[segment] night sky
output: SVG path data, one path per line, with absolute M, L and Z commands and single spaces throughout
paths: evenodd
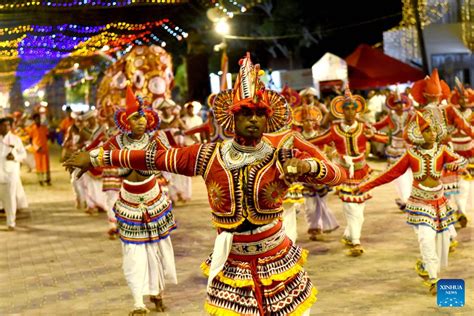
M 292 36 L 288 38 L 274 40 L 228 40 L 229 70 L 234 73 L 238 67 L 236 61 L 249 51 L 255 56 L 254 62 L 259 63 L 264 67 L 271 67 L 275 69 L 308 68 L 326 52 L 330 52 L 343 58 L 350 54 L 359 44 L 364 43 L 371 45 L 382 42 L 382 33 L 400 23 L 402 17 L 401 13 L 402 5 L 401 0 L 340 0 L 336 1 L 326 0 L 268 0 L 250 9 L 243 14 L 236 15 L 231 21 L 231 35 L 250 37 L 275 36 Z M 131 23 L 142 23 L 148 21 L 155 21 L 168 17 L 185 30 L 195 28 L 199 30 L 203 41 L 207 46 L 210 56 L 210 71 L 217 72 L 220 67 L 220 53 L 213 52 L 212 47 L 222 40 L 214 31 L 212 23 L 206 17 L 209 1 L 190 0 L 187 4 L 162 6 L 152 5 L 135 6 L 131 8 L 77 9 L 21 9 L 0 13 L 0 19 L 5 26 L 25 25 L 29 24 L 50 25 L 69 23 L 84 25 L 100 25 L 112 22 L 124 21 Z M 168 40 L 166 49 L 173 55 L 175 66 L 179 64 L 182 56 L 186 54 L 186 45 L 184 41 Z M 304 29 L 314 40 L 303 37 Z M 228 5 L 228 1 L 221 1 Z
M 399 24 L 402 18 L 401 12 L 402 8 L 401 0 L 388 0 L 380 1 L 372 0 L 350 1 L 317 1 L 306 0 L 300 1 L 274 0 L 271 19 L 260 7 L 255 7 L 247 14 L 235 17 L 233 23 L 238 23 L 237 27 L 233 26 L 232 34 L 239 35 L 252 34 L 258 36 L 262 28 L 259 24 L 272 25 L 274 35 L 293 34 L 302 34 L 301 28 L 305 27 L 318 42 L 304 41 L 302 36 L 298 39 L 281 39 L 277 42 L 293 51 L 293 68 L 309 68 L 326 52 L 330 52 L 343 58 L 350 54 L 360 44 L 365 43 L 371 45 L 382 43 L 383 32 Z M 275 56 L 268 52 L 268 46 L 275 45 L 270 41 L 231 41 L 230 47 L 237 56 L 247 49 L 255 52 L 263 65 Z M 276 49 L 277 57 L 284 57 L 283 53 Z

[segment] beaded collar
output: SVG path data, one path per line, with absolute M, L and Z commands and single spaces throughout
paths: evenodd
M 301 135 L 305 138 L 303 139 L 308 139 L 313 138 L 317 136 L 318 132 L 313 130 L 311 133 L 307 133 L 304 131 L 301 132 Z
M 172 115 L 168 118 L 160 117 L 162 118 L 160 118 L 162 122 L 169 124 L 176 118 L 174 117 L 176 116 Z
M 418 180 L 422 180 L 429 176 L 435 179 L 440 179 L 442 170 L 437 170 L 436 162 L 438 158 L 442 153 L 441 146 L 438 145 L 438 143 L 434 143 L 432 148 L 428 149 L 421 148 L 420 146 L 415 146 L 409 149 L 412 154 L 419 162 L 419 172 L 413 172 L 414 179 Z
M 229 170 L 233 170 L 238 169 L 251 164 L 261 161 L 269 155 L 273 153 L 273 149 L 270 145 L 265 142 L 261 142 L 255 146 L 244 146 L 239 144 L 233 140 L 224 141 L 221 147 L 221 155 L 224 162 L 226 166 Z
M 148 134 L 144 134 L 141 138 L 137 140 L 130 137 L 126 134 L 122 134 L 117 140 L 119 145 L 121 149 L 138 150 L 145 149 L 149 143 L 149 138 L 150 138 Z
M 394 125 L 394 128 L 392 132 L 392 135 L 397 135 L 402 132 L 406 124 L 407 124 L 408 112 L 406 111 L 403 112 L 401 116 L 396 113 L 396 111 L 391 110 L 389 116 L 390 114 L 390 118 Z
M 341 122 L 340 127 L 341 125 L 341 129 L 346 133 L 351 132 L 357 127 L 358 122 L 356 120 L 352 125 L 348 125 L 344 122 Z

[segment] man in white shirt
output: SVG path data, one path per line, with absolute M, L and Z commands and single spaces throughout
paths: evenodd
M 16 224 L 17 198 L 17 193 L 18 189 L 21 184 L 20 171 L 20 161 L 26 158 L 26 151 L 20 138 L 12 133 L 11 130 L 12 118 L 4 117 L 0 119 L 0 200 L 3 204 L 6 214 L 8 231 L 14 231 Z
M 196 115 L 200 110 L 202 106 L 199 102 L 193 101 L 185 104 L 184 106 L 185 110 L 185 114 L 181 118 L 185 125 L 187 130 L 203 124 L 202 118 L 198 115 Z M 192 145 L 200 141 L 200 135 L 196 134 L 197 135 L 190 136 L 186 135 L 184 138 L 184 142 L 185 146 Z
M 188 102 L 183 106 L 185 111 L 182 115 L 181 118 L 185 126 L 186 130 L 190 129 L 203 124 L 203 120 L 200 116 L 196 115 L 201 109 L 202 105 L 196 101 L 191 101 L 193 102 Z M 177 198 L 178 201 L 189 202 L 192 196 L 192 178 L 182 175 L 173 174 L 172 179 L 173 185 L 180 188 Z M 184 135 L 184 145 L 189 146 L 200 142 L 200 137 L 197 133 L 196 135 Z

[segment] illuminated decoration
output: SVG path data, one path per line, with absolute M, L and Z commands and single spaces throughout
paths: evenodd
M 86 7 L 123 7 L 136 5 L 151 4 L 176 4 L 189 2 L 186 0 L 43 0 L 39 1 L 11 0 L 6 4 L 0 4 L 0 9 L 16 9 L 40 7 L 59 8 Z
M 156 22 L 149 22 L 142 24 L 130 24 L 121 22 L 117 23 L 111 23 L 104 27 L 104 31 L 99 34 L 92 37 L 87 41 L 81 43 L 77 46 L 73 55 L 80 56 L 87 56 L 93 54 L 98 50 L 102 50 L 103 46 L 109 46 L 109 49 L 104 51 L 108 52 L 120 50 L 130 43 L 134 43 L 138 45 L 149 44 L 155 44 L 163 47 L 166 46 L 166 42 L 156 34 L 160 30 L 164 31 L 169 36 L 171 36 L 180 41 L 187 37 L 188 35 L 183 29 L 175 25 L 168 19 L 164 19 Z M 119 31 L 125 31 L 144 31 L 139 33 L 124 35 L 119 35 Z
M 20 38 L 8 41 L 4 41 L 0 42 L 0 57 L 7 57 L 14 58 L 18 56 L 18 47 L 20 43 L 26 36 L 27 35 L 24 35 L 20 37 Z
M 178 41 L 184 40 L 188 35 L 181 27 L 177 26 L 168 19 L 140 24 L 134 24 L 119 22 L 96 26 L 86 26 L 71 24 L 48 26 L 31 25 L 0 29 L 0 56 L 3 60 L 20 58 L 21 60 L 17 70 L 17 74 L 21 81 L 22 90 L 36 83 L 61 60 L 68 56 L 85 57 L 90 57 L 101 52 L 111 53 L 128 49 L 133 45 L 157 45 L 163 47 L 167 46 L 164 37 L 171 37 Z M 5 76 L 0 69 L 0 78 Z M 4 37 L 9 39 L 1 41 Z M 5 72 L 11 73 L 11 69 Z M 104 50 L 105 45 L 108 49 Z
M 399 25 L 383 33 L 384 52 L 389 55 L 402 61 L 408 63 L 422 64 L 421 55 L 416 27 L 416 21 L 414 9 L 412 4 L 412 0 L 402 0 L 403 5 L 402 10 L 402 20 Z M 452 9 L 457 7 L 457 0 L 418 0 L 418 10 L 422 27 L 432 24 L 443 23 L 452 23 L 453 16 Z M 465 3 L 470 0 L 460 0 Z
M 153 45 L 149 46 L 135 46 L 125 55 L 107 69 L 103 78 L 98 87 L 96 104 L 99 109 L 106 104 L 110 104 L 124 106 L 124 99 L 126 87 L 130 83 L 135 93 L 141 96 L 155 108 L 157 108 L 165 98 L 171 98 L 171 89 L 174 85 L 174 79 L 172 63 L 172 57 L 160 46 Z
M 474 22 L 473 24 L 474 16 L 474 0 L 465 0 L 462 5 L 461 12 L 462 20 L 463 40 L 467 47 L 472 51 L 474 50 Z
M 209 13 L 215 16 L 219 15 L 223 15 L 229 18 L 233 18 L 234 15 L 243 13 L 245 12 L 254 6 L 259 4 L 263 1 L 259 0 L 248 1 L 226 0 L 211 0 L 210 5 L 214 7 L 216 10 L 220 11 L 220 14 L 216 13 Z

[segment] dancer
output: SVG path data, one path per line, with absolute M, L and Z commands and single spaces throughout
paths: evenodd
M 453 147 L 453 151 L 467 159 L 469 163 L 466 172 L 463 174 L 458 174 L 458 182 L 459 194 L 454 195 L 454 201 L 457 208 L 457 219 L 462 228 L 466 227 L 468 222 L 467 215 L 468 201 L 469 197 L 472 193 L 472 187 L 474 172 L 474 149 L 472 137 L 468 136 L 463 130 L 456 128 L 451 135 L 451 140 Z M 464 87 L 457 77 L 455 79 L 456 84 L 449 99 L 450 103 L 457 109 L 465 120 L 472 125 L 474 124 L 474 115 L 471 107 L 474 106 L 474 91 L 464 88 Z
M 316 185 L 303 184 L 304 209 L 305 209 L 306 220 L 308 224 L 308 232 L 310 240 L 324 240 L 323 233 L 329 233 L 339 228 L 338 222 L 327 204 L 327 195 L 331 188 L 330 186 L 324 184 Z M 295 125 L 302 127 L 301 135 L 306 139 L 314 138 L 321 133 L 320 126 L 323 116 L 319 108 L 312 106 L 304 105 L 295 109 L 293 114 Z
M 212 256 L 201 266 L 209 276 L 205 309 L 212 315 L 244 314 L 249 315 L 296 315 L 309 314 L 309 309 L 316 299 L 316 291 L 302 267 L 307 253 L 295 245 L 286 237 L 279 219 L 282 213 L 282 200 L 290 183 L 295 180 L 313 183 L 326 183 L 344 179 L 332 163 L 295 150 L 275 148 L 261 140 L 264 131 L 271 132 L 281 129 L 287 121 L 288 109 L 284 98 L 274 91 L 266 90 L 259 79 L 259 65 L 251 65 L 250 54 L 240 61 L 241 67 L 234 89 L 223 91 L 217 95 L 213 108 L 216 120 L 226 129 L 234 131 L 236 135 L 234 140 L 160 151 L 100 150 L 89 153 L 78 153 L 64 165 L 79 167 L 86 171 L 90 166 L 119 165 L 139 169 L 159 169 L 191 176 L 200 175 L 204 178 L 208 191 L 213 223 L 219 231 Z
M 114 240 L 118 235 L 117 222 L 113 208 L 118 198 L 122 182 L 122 177 L 119 176 L 119 168 L 111 167 L 106 168 L 95 168 L 89 171 L 98 176 L 100 173 L 102 182 L 102 190 L 105 196 L 105 207 L 109 228 L 107 232 L 109 239 Z M 94 132 L 91 138 L 91 142 L 85 147 L 86 150 L 90 150 L 104 145 L 109 139 L 118 134 L 118 130 L 115 124 L 114 117 L 115 112 L 118 108 L 108 101 L 98 109 L 98 119 L 100 123 L 100 128 Z
M 87 207 L 85 212 L 91 215 L 95 214 L 97 210 L 100 212 L 106 212 L 108 206 L 107 201 L 107 195 L 103 192 L 102 169 L 97 168 L 90 170 L 81 178 L 84 192 L 84 196 Z M 83 127 L 80 132 L 80 136 L 82 140 L 82 146 L 87 147 L 92 142 L 93 138 L 101 130 L 100 126 L 97 122 L 97 110 L 91 110 L 79 116 L 77 119 L 83 122 Z
M 157 311 L 164 311 L 162 295 L 166 281 L 177 283 L 172 243 L 169 234 L 176 227 L 172 212 L 171 202 L 162 192 L 156 178 L 154 171 L 144 171 L 127 166 L 121 169 L 119 173 L 124 179 L 120 191 L 119 198 L 114 206 L 123 252 L 123 268 L 124 274 L 134 299 L 134 308 L 129 315 L 141 315 L 149 312 L 143 301 L 143 295 L 150 295 L 150 300 L 155 303 Z M 115 119 L 117 126 L 122 133 L 115 136 L 105 143 L 101 150 L 119 149 L 124 150 L 163 150 L 167 148 L 165 139 L 151 136 L 160 123 L 157 113 L 151 109 L 145 108 L 143 100 L 134 96 L 132 90 L 128 86 L 126 98 L 126 109 L 116 110 Z
M 439 143 L 440 138 L 443 134 L 441 126 L 433 124 L 429 118 L 429 114 L 423 115 L 417 111 L 415 118 L 407 127 L 408 136 L 414 145 L 394 164 L 379 176 L 361 185 L 359 189 L 360 194 L 366 192 L 373 188 L 389 182 L 404 174 L 409 167 L 413 170 L 414 181 L 410 197 L 406 205 L 407 223 L 413 225 L 417 234 L 422 260 L 417 260 L 416 269 L 421 278 L 428 280 L 424 283 L 429 287 L 429 292 L 436 294 L 436 286 L 440 269 L 447 266 L 450 241 L 450 235 L 449 227 L 455 223 L 454 212 L 443 193 L 443 186 L 440 178 L 443 168 L 455 171 L 466 166 L 467 162 L 464 158 L 454 153 L 446 146 Z
M 73 121 L 72 120 L 73 124 L 69 126 L 64 135 L 63 133 L 64 140 L 62 144 L 61 161 L 65 161 L 69 158 L 71 154 L 79 150 L 83 147 L 84 143 L 84 139 L 81 135 L 84 125 L 80 114 L 72 113 L 70 117 Z M 74 170 L 70 175 L 70 181 L 72 186 L 75 199 L 75 203 L 76 209 L 86 208 L 86 213 L 91 214 L 91 210 L 87 208 L 84 178 L 78 179 L 77 174 L 78 170 Z
M 269 134 L 264 134 L 264 140 L 268 140 L 275 148 L 285 148 L 289 149 L 296 148 L 302 151 L 302 148 L 295 147 L 295 145 L 301 147 L 302 143 L 299 141 L 302 140 L 301 135 L 294 130 L 295 129 L 293 117 L 291 114 L 293 108 L 300 104 L 301 100 L 298 92 L 285 85 L 280 94 L 285 98 L 289 106 L 290 111 L 287 124 L 279 131 Z M 295 243 L 298 237 L 297 226 L 297 213 L 303 210 L 304 200 L 302 192 L 303 186 L 299 183 L 294 183 L 289 187 L 282 204 L 283 209 L 282 222 L 285 232 L 292 242 Z M 295 137 L 299 138 L 295 141 Z
M 178 105 L 171 99 L 166 99 L 160 104 L 159 108 L 161 116 L 160 117 L 161 122 L 160 126 L 160 130 L 165 133 L 169 143 L 173 147 L 180 147 L 184 146 L 185 136 L 184 138 L 183 131 L 187 129 L 185 124 L 179 115 Z M 169 179 L 168 188 L 169 188 L 168 193 L 173 203 L 182 202 L 189 202 L 191 198 L 192 188 L 190 187 L 191 183 L 189 178 L 183 175 L 177 174 L 173 174 L 164 173 L 165 178 Z
M 403 133 L 410 117 L 410 110 L 412 110 L 412 101 L 406 94 L 400 94 L 397 86 L 397 90 L 389 95 L 386 101 L 385 106 L 390 110 L 388 115 L 384 117 L 381 121 L 377 122 L 372 125 L 377 131 L 388 127 L 390 138 L 390 142 L 385 151 L 388 163 L 387 167 L 389 167 L 397 161 L 406 151 L 408 145 L 403 138 Z M 405 174 L 395 179 L 394 182 L 398 197 L 395 201 L 402 212 L 405 209 L 406 203 L 410 195 L 413 178 L 411 169 L 407 169 Z
M 449 86 L 442 80 L 440 80 L 436 67 L 430 75 L 421 80 L 415 82 L 412 88 L 411 93 L 413 97 L 419 104 L 419 110 L 424 114 L 426 113 L 433 124 L 442 127 L 440 130 L 441 134 L 440 139 L 443 144 L 449 142 L 449 136 L 453 133 L 455 129 L 462 130 L 468 136 L 474 138 L 474 128 L 464 119 L 459 111 L 451 104 L 443 105 L 442 101 L 448 99 L 450 92 Z M 444 194 L 449 197 L 459 194 L 458 183 L 458 177 L 456 173 L 445 170 L 441 178 L 444 188 Z M 451 242 L 450 251 L 455 251 L 458 244 L 456 238 L 457 234 L 454 226 L 449 227 L 451 235 Z M 407 135 L 404 135 L 406 139 L 408 139 Z
M 348 254 L 352 256 L 358 256 L 362 255 L 364 251 L 360 240 L 364 216 L 365 201 L 371 198 L 370 193 L 358 194 L 354 194 L 353 191 L 359 184 L 367 180 L 371 172 L 371 170 L 365 159 L 368 141 L 372 141 L 384 143 L 388 143 L 388 136 L 377 133 L 371 126 L 357 120 L 356 115 L 359 113 L 364 113 L 366 104 L 364 98 L 358 95 L 353 95 L 348 87 L 346 87 L 344 96 L 337 96 L 331 101 L 330 108 L 331 114 L 335 117 L 343 120 L 333 122 L 330 129 L 322 135 L 309 140 L 313 145 L 320 146 L 334 144 L 339 155 L 337 158 L 337 163 L 344 167 L 349 177 L 340 187 L 339 192 L 339 197 L 343 203 L 343 209 L 347 223 L 341 242 L 350 247 Z

